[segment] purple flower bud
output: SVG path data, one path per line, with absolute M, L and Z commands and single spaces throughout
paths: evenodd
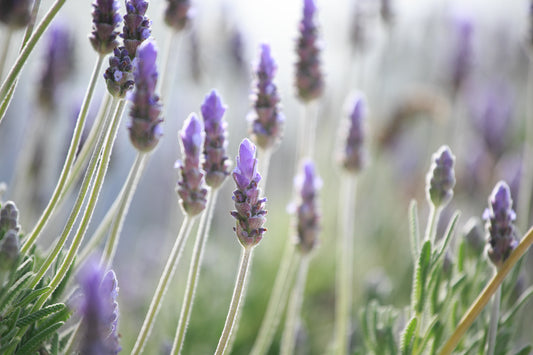
M 342 164 L 345 169 L 350 172 L 359 172 L 363 167 L 365 163 L 365 159 L 364 138 L 363 121 L 366 115 L 366 103 L 363 95 L 358 93 L 348 102 L 349 118 L 349 126 L 342 157 Z
M 129 90 L 134 86 L 133 67 L 130 57 L 125 47 L 114 48 L 114 55 L 109 57 L 109 67 L 105 70 L 104 76 L 109 93 L 115 97 L 124 98 Z
M 204 157 L 203 168 L 206 173 L 206 184 L 214 188 L 218 188 L 229 174 L 229 162 L 226 154 L 227 140 L 226 142 L 227 122 L 222 119 L 227 108 L 223 104 L 220 97 L 214 89 L 209 95 L 207 95 L 201 108 L 202 116 L 204 121 L 205 129 Z
M 261 177 L 257 170 L 256 147 L 250 140 L 244 139 L 240 145 L 239 150 L 239 154 L 236 158 L 237 163 L 232 175 L 237 186 L 237 188 L 233 193 L 236 211 L 232 211 L 231 214 L 236 220 L 236 226 L 234 230 L 240 242 L 243 247 L 255 246 L 260 242 L 266 229 L 262 227 L 266 220 L 265 216 L 267 212 L 264 207 L 267 198 L 259 198 L 260 192 L 258 185 Z
M 81 270 L 78 278 L 83 294 L 83 300 L 79 310 L 83 316 L 83 335 L 80 346 L 80 353 L 89 355 L 116 354 L 120 353 L 121 348 L 118 342 L 118 333 L 117 329 L 118 317 L 118 304 L 116 300 L 118 295 L 118 286 L 115 273 L 112 271 L 105 272 L 101 267 L 96 259 L 91 259 Z
M 21 29 L 25 27 L 30 23 L 31 19 L 31 15 L 33 0 L 0 0 L 0 21 L 14 29 Z
M 474 29 L 473 22 L 470 16 L 463 13 L 457 15 L 454 19 L 454 25 L 456 34 L 455 45 L 451 62 L 451 71 L 452 69 L 451 77 L 453 88 L 455 92 L 461 88 L 466 80 L 471 70 L 473 55 L 473 35 Z
M 0 270 L 8 270 L 16 264 L 16 262 L 20 255 L 20 242 L 16 230 L 10 228 L 5 234 L 0 242 Z
M 500 181 L 495 186 L 489 198 L 489 207 L 483 212 L 483 219 L 486 221 L 485 228 L 488 235 L 489 248 L 487 253 L 493 264 L 498 268 L 502 265 L 519 243 L 515 234 L 514 222 L 516 218 L 516 214 L 512 208 L 512 201 L 509 187 L 504 181 Z
M 192 113 L 185 121 L 182 129 L 179 134 L 180 138 L 183 158 L 183 162 L 177 162 L 177 166 L 180 170 L 181 179 L 178 183 L 177 192 L 180 197 L 180 203 L 185 213 L 190 216 L 194 216 L 205 210 L 207 190 L 204 185 L 204 174 L 200 167 L 200 160 L 202 149 L 204 145 L 204 133 L 201 121 Z
M 101 54 L 107 54 L 117 47 L 118 43 L 116 39 L 118 33 L 117 29 L 118 25 L 121 20 L 121 17 L 118 11 L 119 5 L 117 0 L 95 0 L 93 4 L 94 9 L 92 14 L 93 18 L 93 30 L 89 38 L 94 49 Z
M 167 0 L 167 7 L 165 11 L 164 17 L 165 23 L 176 31 L 180 31 L 184 29 L 190 21 L 191 17 L 190 10 L 191 4 L 190 0 Z
M 453 196 L 453 188 L 455 185 L 454 165 L 455 159 L 449 147 L 445 145 L 440 147 L 438 151 L 432 155 L 432 163 L 426 178 L 426 197 L 429 203 L 431 203 L 436 207 L 443 207 L 450 201 Z
M 297 208 L 297 246 L 302 253 L 308 253 L 314 248 L 318 241 L 318 235 L 320 231 L 320 214 L 318 210 L 317 195 L 318 190 L 321 188 L 322 182 L 315 172 L 315 165 L 310 161 L 306 161 L 303 168 L 304 172 L 297 181 L 298 188 L 300 196 L 300 202 Z
M 0 211 L 0 238 L 5 232 L 9 230 L 13 230 L 17 233 L 20 229 L 20 225 L 18 223 L 18 210 L 14 202 L 10 201 L 5 202 Z
M 159 97 L 155 93 L 158 75 L 156 63 L 157 55 L 157 50 L 153 41 L 147 41 L 138 48 L 135 69 L 134 68 L 135 88 L 131 99 L 133 103 L 130 113 L 132 120 L 129 127 L 130 139 L 133 145 L 140 151 L 147 152 L 153 149 L 157 144 L 162 134 L 160 126 L 161 121 L 160 116 L 162 109 Z
M 314 0 L 304 0 L 303 17 L 299 25 L 300 36 L 297 42 L 297 53 L 298 59 L 296 65 L 296 86 L 298 93 L 298 97 L 305 102 L 311 101 L 322 95 L 324 85 L 323 78 L 321 71 L 319 55 L 320 49 L 318 42 L 318 29 L 314 22 L 314 16 L 317 9 Z
M 254 110 L 248 115 L 248 119 L 251 124 L 251 134 L 255 144 L 263 149 L 270 149 L 279 143 L 281 137 L 281 133 L 284 117 L 279 111 L 278 105 L 280 100 L 276 85 L 272 82 L 277 69 L 276 64 L 271 55 L 270 46 L 267 44 L 261 44 L 260 58 L 256 72 L 256 88 L 252 99 L 254 103 Z
M 148 6 L 148 2 L 143 0 L 126 0 L 126 15 L 124 15 L 124 21 L 123 32 L 121 35 L 125 46 L 129 54 L 131 59 L 135 58 L 137 49 L 141 43 L 150 37 L 151 33 L 151 22 L 145 15 Z

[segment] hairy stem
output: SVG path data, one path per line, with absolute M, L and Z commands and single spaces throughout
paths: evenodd
M 501 286 L 499 286 L 493 297 L 491 309 L 490 321 L 488 337 L 487 342 L 487 355 L 495 355 L 495 349 L 498 329 L 499 315 L 500 306 L 501 298 L 501 291 L 502 293 Z
M 2 52 L 0 55 L 0 81 L 2 78 L 5 65 L 9 51 L 9 49 L 11 44 L 11 40 L 13 36 L 13 30 L 9 27 L 6 32 L 4 43 L 2 50 Z

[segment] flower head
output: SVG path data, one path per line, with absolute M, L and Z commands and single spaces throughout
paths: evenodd
M 16 232 L 20 231 L 20 226 L 18 223 L 18 210 L 14 202 L 10 201 L 5 202 L 0 211 L 0 240 L 4 233 L 10 230 L 14 230 Z
M 20 255 L 20 242 L 19 237 L 14 229 L 9 229 L 4 235 L 0 242 L 0 270 L 8 270 L 15 265 Z
M 124 15 L 124 21 L 123 32 L 121 35 L 125 46 L 129 54 L 131 59 L 135 58 L 137 49 L 141 43 L 150 37 L 151 33 L 151 22 L 145 15 L 148 6 L 148 2 L 143 0 L 126 0 L 126 15 Z
M 321 188 L 322 182 L 316 173 L 315 165 L 310 161 L 306 161 L 303 167 L 303 174 L 297 181 L 300 198 L 300 202 L 297 208 L 297 246 L 302 253 L 308 253 L 314 248 L 317 243 L 320 230 L 320 214 L 318 210 L 317 195 L 318 190 Z
M 93 30 L 89 37 L 91 44 L 96 51 L 101 54 L 107 54 L 117 47 L 118 43 L 116 39 L 118 33 L 117 29 L 118 25 L 121 20 L 121 17 L 118 11 L 119 5 L 117 0 L 95 0 L 93 4 L 94 9 L 92 14 L 93 18 Z
M 134 87 L 133 68 L 132 62 L 125 47 L 114 48 L 114 55 L 109 57 L 109 65 L 104 74 L 104 78 L 106 81 L 107 88 L 110 94 L 116 97 L 124 98 L 129 90 Z
M 204 185 L 204 174 L 200 167 L 200 160 L 202 149 L 204 145 L 204 137 L 205 135 L 201 121 L 192 113 L 185 121 L 183 128 L 179 133 L 183 157 L 183 161 L 178 161 L 176 165 L 180 170 L 181 179 L 178 183 L 177 192 L 180 197 L 180 203 L 184 211 L 190 216 L 195 216 L 204 210 L 206 205 L 206 198 L 207 190 Z
M 271 55 L 270 45 L 264 43 L 261 47 L 260 58 L 256 72 L 256 88 L 253 96 L 254 110 L 248 115 L 248 119 L 251 123 L 251 132 L 252 138 L 257 145 L 263 149 L 269 149 L 275 146 L 279 141 L 281 137 L 281 131 L 284 120 L 284 116 L 279 111 L 278 105 L 280 100 L 276 86 L 273 81 L 277 68 L 276 64 Z
M 34 0 L 0 0 L 0 21 L 14 29 L 21 29 L 25 27 L 30 23 L 31 19 L 31 8 Z
M 454 166 L 455 158 L 448 146 L 441 146 L 437 152 L 433 154 L 431 167 L 426 177 L 426 199 L 436 207 L 444 207 L 451 199 L 453 195 L 453 188 L 455 185 L 455 181 Z
M 359 172 L 363 167 L 365 162 L 364 137 L 363 122 L 366 115 L 366 103 L 363 94 L 355 94 L 354 98 L 348 102 L 349 118 L 349 128 L 344 147 L 344 151 L 342 155 L 342 164 L 345 169 L 350 172 Z
M 486 222 L 485 227 L 488 237 L 489 246 L 488 251 L 488 255 L 493 264 L 498 268 L 503 264 L 518 244 L 514 224 L 516 218 L 516 214 L 512 208 L 513 203 L 509 187 L 504 181 L 500 181 L 495 186 L 489 198 L 489 207 L 483 212 L 483 218 Z
M 226 153 L 226 149 L 227 143 L 226 139 L 227 131 L 227 122 L 222 119 L 226 110 L 226 106 L 224 106 L 220 97 L 214 89 L 206 97 L 201 107 L 205 130 L 204 157 L 203 168 L 206 173 L 206 184 L 212 187 L 216 188 L 220 186 L 228 175 L 229 162 Z
M 238 188 L 233 193 L 233 198 L 236 210 L 230 213 L 236 220 L 236 226 L 234 229 L 240 242 L 244 247 L 255 246 L 262 238 L 266 229 L 262 227 L 266 220 L 265 216 L 267 212 L 264 207 L 267 198 L 259 198 L 260 192 L 258 185 L 261 177 L 257 170 L 256 148 L 252 142 L 245 138 L 240 145 L 239 150 L 239 154 L 236 158 L 236 166 L 232 174 L 234 180 Z
M 462 87 L 468 76 L 471 70 L 473 55 L 473 38 L 474 28 L 472 19 L 469 15 L 461 13 L 457 15 L 454 19 L 455 32 L 456 32 L 455 46 L 451 63 L 451 80 L 454 91 L 458 90 Z
M 164 17 L 165 23 L 176 31 L 180 31 L 184 29 L 190 21 L 191 17 L 191 0 L 167 0 L 167 7 L 165 11 Z

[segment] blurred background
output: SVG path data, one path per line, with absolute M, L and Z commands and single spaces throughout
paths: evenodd
M 424 189 L 431 156 L 442 144 L 448 144 L 456 156 L 456 186 L 454 199 L 443 212 L 443 230 L 454 210 L 461 210 L 460 229 L 470 217 L 481 217 L 494 183 L 504 178 L 510 185 L 515 202 L 532 196 L 518 195 L 524 135 L 528 100 L 527 85 L 532 30 L 530 4 L 524 0 L 505 1 L 317 0 L 322 51 L 321 57 L 326 89 L 318 104 L 318 134 L 316 138 L 316 163 L 324 184 L 320 196 L 323 226 L 318 249 L 313 257 L 304 300 L 302 329 L 298 351 L 304 354 L 324 354 L 333 339 L 335 257 L 340 169 L 337 158 L 342 142 L 341 122 L 347 118 L 346 100 L 353 91 L 362 91 L 368 100 L 367 134 L 368 164 L 358 178 L 356 210 L 353 215 L 356 227 L 354 310 L 358 309 L 373 297 L 401 308 L 409 303 L 412 269 L 408 237 L 407 207 L 411 199 L 417 200 L 423 226 L 428 212 Z M 282 142 L 273 155 L 265 195 L 268 199 L 267 234 L 255 251 L 249 288 L 233 353 L 248 354 L 258 330 L 287 238 L 293 236 L 292 220 L 286 209 L 291 202 L 298 122 L 302 109 L 294 90 L 295 45 L 303 1 L 193 0 L 194 18 L 189 28 L 174 43 L 168 71 L 170 88 L 164 99 L 164 136 L 152 156 L 132 202 L 114 265 L 119 280 L 120 330 L 123 349 L 129 352 L 137 335 L 160 274 L 183 217 L 174 191 L 178 174 L 173 165 L 180 156 L 177 133 L 190 112 L 198 113 L 205 96 L 215 87 L 228 107 L 225 117 L 229 128 L 228 154 L 233 161 L 240 141 L 248 135 L 246 116 L 251 107 L 252 78 L 261 43 L 269 43 L 278 66 L 276 79 L 286 120 Z M 53 191 L 96 57 L 87 38 L 91 28 L 91 0 L 68 1 L 36 48 L 23 72 L 12 103 L 0 128 L 0 182 L 6 182 L 3 199 L 14 199 L 20 207 L 22 228 L 28 232 Z M 227 180 L 219 196 L 185 347 L 184 354 L 209 354 L 215 349 L 228 309 L 241 249 L 232 230 L 235 221 L 231 218 L 233 181 Z M 151 353 L 165 353 L 169 348 L 177 325 L 194 237 L 190 238 L 148 344 Z M 89 235 L 117 196 L 136 154 L 128 138 L 125 115 Z M 46 75 L 47 43 L 54 28 L 64 27 L 72 58 L 62 58 L 64 73 L 53 89 L 42 84 Z M 170 33 L 163 21 L 164 0 L 151 0 L 147 14 L 153 23 L 152 34 L 161 52 L 157 62 L 161 63 Z M 50 226 L 40 244 L 46 249 L 62 227 L 70 206 L 67 202 Z M 99 81 L 90 116 L 94 117 L 105 89 L 103 78 Z M 518 215 L 518 225 L 522 235 L 532 218 Z M 523 328 L 522 339 L 532 339 L 531 326 Z M 354 341 L 357 341 L 358 312 L 354 312 Z M 279 333 L 270 353 L 278 353 Z M 53 3 L 42 0 L 41 14 Z M 23 33 L 17 33 L 11 43 L 20 43 Z M 16 58 L 12 49 L 7 58 L 8 65 Z M 6 33 L 2 27 L 0 42 Z

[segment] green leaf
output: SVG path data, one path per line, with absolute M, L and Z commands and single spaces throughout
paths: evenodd
M 438 312 L 440 308 L 439 298 L 441 281 L 442 277 L 442 271 L 438 268 L 436 268 L 432 273 L 432 275 L 430 279 L 431 290 L 431 294 L 430 301 L 432 315 Z
M 60 353 L 64 353 L 65 348 L 67 345 L 71 337 L 76 335 L 75 334 L 74 331 L 70 330 L 72 331 L 67 331 L 66 334 L 63 335 L 59 341 L 59 351 Z
M 51 341 L 50 355 L 59 355 L 59 335 L 56 333 L 55 332 Z
M 453 216 L 449 223 L 446 231 L 444 235 L 443 241 L 439 249 L 435 254 L 432 261 L 432 268 L 437 263 L 444 253 L 451 238 L 455 229 L 460 213 L 459 211 L 456 211 Z
M 413 317 L 407 324 L 401 337 L 400 350 L 401 354 L 406 355 L 410 355 L 412 351 L 417 328 L 418 321 L 417 317 Z
M 423 312 L 422 311 L 424 304 L 426 293 L 426 280 L 430 269 L 431 255 L 431 240 L 426 240 L 423 245 L 421 250 L 415 272 L 415 279 L 413 285 L 413 306 L 417 313 Z
M 54 304 L 40 309 L 28 315 L 21 318 L 17 321 L 17 326 L 22 328 L 31 324 L 46 317 L 51 314 L 58 312 L 66 308 L 65 304 L 60 303 Z
M 523 292 L 519 298 L 515 303 L 511 309 L 502 316 L 500 323 L 500 327 L 504 327 L 508 325 L 508 322 L 513 318 L 520 308 L 522 306 L 523 306 L 533 293 L 533 286 L 531 286 Z
M 74 260 L 61 281 L 57 287 L 52 294 L 50 300 L 51 303 L 59 302 L 59 299 L 62 295 L 68 283 L 69 282 L 73 272 L 76 258 L 74 258 Z
M 17 355 L 24 355 L 28 354 L 28 355 L 32 354 L 40 347 L 41 347 L 48 337 L 52 336 L 64 323 L 60 322 L 52 325 L 51 326 L 40 331 L 23 344 L 19 350 L 17 351 Z
M 21 339 L 19 338 L 21 337 L 17 337 L 12 339 L 9 342 L 1 346 L 0 347 L 0 353 L 3 354 L 7 353 L 19 343 Z
M 522 348 L 522 349 L 515 353 L 515 355 L 526 355 L 530 354 L 532 350 L 532 346 L 531 345 L 527 345 Z
M 32 255 L 28 257 L 17 267 L 15 274 L 16 279 L 18 279 L 23 275 L 29 272 L 33 271 L 35 263 L 35 257 Z
M 457 269 L 460 273 L 464 272 L 465 268 L 466 250 L 465 252 L 466 246 L 464 239 L 460 244 L 457 253 Z
M 41 295 L 47 292 L 50 288 L 49 286 L 38 289 L 34 290 L 33 290 L 29 293 L 17 303 L 13 306 L 16 307 L 25 307 Z
M 413 262 L 416 262 L 419 254 L 420 246 L 420 237 L 418 215 L 417 203 L 414 199 L 410 201 L 409 208 L 409 226 L 411 251 L 413 259 Z
M 38 325 L 38 329 L 48 328 L 47 327 L 54 323 L 61 322 L 65 322 L 69 319 L 71 314 L 72 314 L 71 310 L 67 307 L 65 306 L 64 308 L 57 312 L 42 320 Z
M 35 274 L 30 272 L 25 274 L 10 287 L 4 296 L 2 300 L 0 300 L 0 311 L 4 311 L 9 303 L 21 292 L 23 291 L 26 286 Z

